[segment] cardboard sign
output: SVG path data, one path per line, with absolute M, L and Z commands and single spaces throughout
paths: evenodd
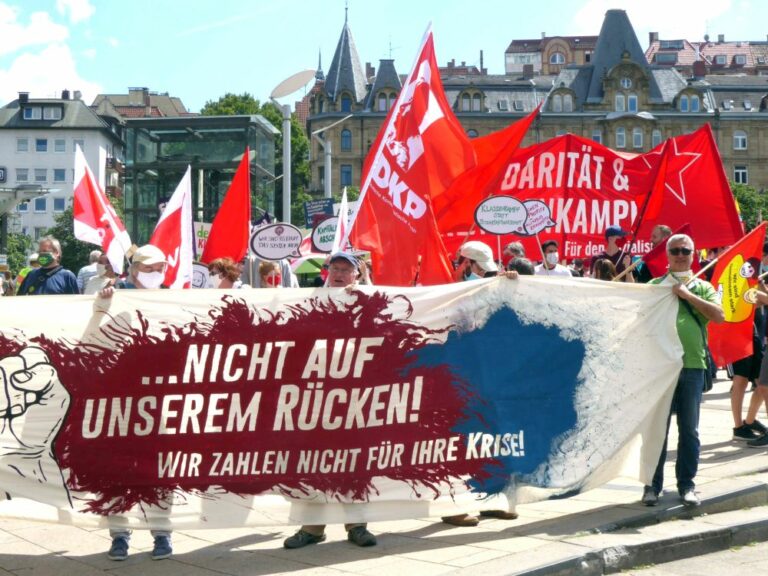
M 334 240 L 339 221 L 338 216 L 326 219 L 318 224 L 313 228 L 311 237 L 313 250 L 316 252 L 329 253 L 332 251 Z
M 298 228 L 290 224 L 282 223 L 276 223 L 255 230 L 251 235 L 250 244 L 251 252 L 263 260 L 277 261 L 289 257 L 301 257 L 300 246 L 303 239 L 301 232 Z
M 502 196 L 489 197 L 479 204 L 475 211 L 475 221 L 481 229 L 489 233 L 498 235 L 523 232 L 527 216 L 527 211 L 522 202 L 510 196 Z

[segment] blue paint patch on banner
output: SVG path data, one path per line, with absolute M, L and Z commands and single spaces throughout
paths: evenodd
M 533 482 L 530 476 L 558 450 L 558 441 L 576 425 L 575 392 L 579 384 L 578 376 L 585 358 L 585 344 L 578 339 L 566 340 L 557 328 L 534 324 L 523 324 L 512 309 L 503 308 L 493 314 L 482 328 L 468 332 L 452 331 L 444 344 L 429 345 L 415 352 L 417 365 L 448 365 L 459 381 L 452 383 L 457 386 L 462 379 L 467 386 L 468 394 L 463 418 L 453 431 L 480 441 L 471 444 L 468 453 L 482 454 L 482 434 L 514 434 L 518 446 L 512 445 L 511 454 L 495 456 L 496 461 L 484 467 L 489 477 L 470 481 L 473 490 L 494 494 L 503 491 L 513 476 L 517 482 L 548 486 L 549 480 Z M 491 451 L 496 449 L 495 439 Z

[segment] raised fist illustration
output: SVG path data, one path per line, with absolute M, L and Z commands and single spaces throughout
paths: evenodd
M 53 452 L 53 441 L 63 422 L 69 403 L 69 394 L 61 383 L 55 368 L 51 365 L 45 351 L 37 347 L 27 347 L 18 354 L 0 359 L 0 498 L 26 497 L 59 506 L 72 504 L 60 469 Z

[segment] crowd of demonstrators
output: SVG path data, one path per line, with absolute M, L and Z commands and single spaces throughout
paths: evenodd
M 706 324 L 711 321 L 718 323 L 724 321 L 724 315 L 717 293 L 709 282 L 694 278 L 691 270 L 695 247 L 692 239 L 683 233 L 669 237 L 666 248 L 668 263 L 668 273 L 651 281 L 652 284 L 670 285 L 673 293 L 679 298 L 676 323 L 678 335 L 683 348 L 683 367 L 679 375 L 666 423 L 666 437 L 669 430 L 672 413 L 676 415 L 678 434 L 676 469 L 677 490 L 684 505 L 697 506 L 700 501 L 695 491 L 695 478 L 697 473 L 700 453 L 700 444 L 698 430 L 700 407 L 708 366 L 706 352 L 707 343 Z M 667 453 L 667 436 L 664 442 L 651 485 L 645 486 L 641 501 L 648 506 L 656 505 L 663 488 L 663 474 Z
M 559 245 L 556 240 L 548 240 L 541 245 L 544 257 L 544 261 L 535 267 L 535 274 L 538 275 L 552 276 L 571 277 L 571 271 L 565 266 L 560 264 Z

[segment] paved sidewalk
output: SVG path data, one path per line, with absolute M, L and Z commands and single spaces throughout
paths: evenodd
M 379 539 L 379 545 L 362 550 L 346 542 L 342 526 L 329 526 L 327 542 L 299 550 L 283 550 L 282 541 L 296 528 L 205 530 L 173 533 L 174 557 L 154 563 L 149 559 L 150 538 L 147 532 L 135 533 L 128 560 L 114 563 L 105 557 L 110 542 L 106 531 L 0 519 L 0 576 L 25 575 L 90 576 L 100 574 L 136 575 L 175 574 L 179 576 L 289 574 L 298 576 L 355 574 L 396 576 L 446 574 L 603 574 L 642 564 L 653 564 L 768 539 L 768 450 L 746 448 L 743 442 L 731 441 L 730 382 L 722 380 L 705 396 L 701 423 L 702 455 L 697 483 L 703 504 L 694 514 L 682 507 L 672 486 L 655 509 L 639 505 L 641 487 L 638 483 L 612 482 L 600 488 L 571 498 L 520 505 L 518 521 L 484 520 L 476 528 L 456 528 L 428 519 L 375 523 L 370 526 Z M 673 466 L 665 476 L 674 482 Z

